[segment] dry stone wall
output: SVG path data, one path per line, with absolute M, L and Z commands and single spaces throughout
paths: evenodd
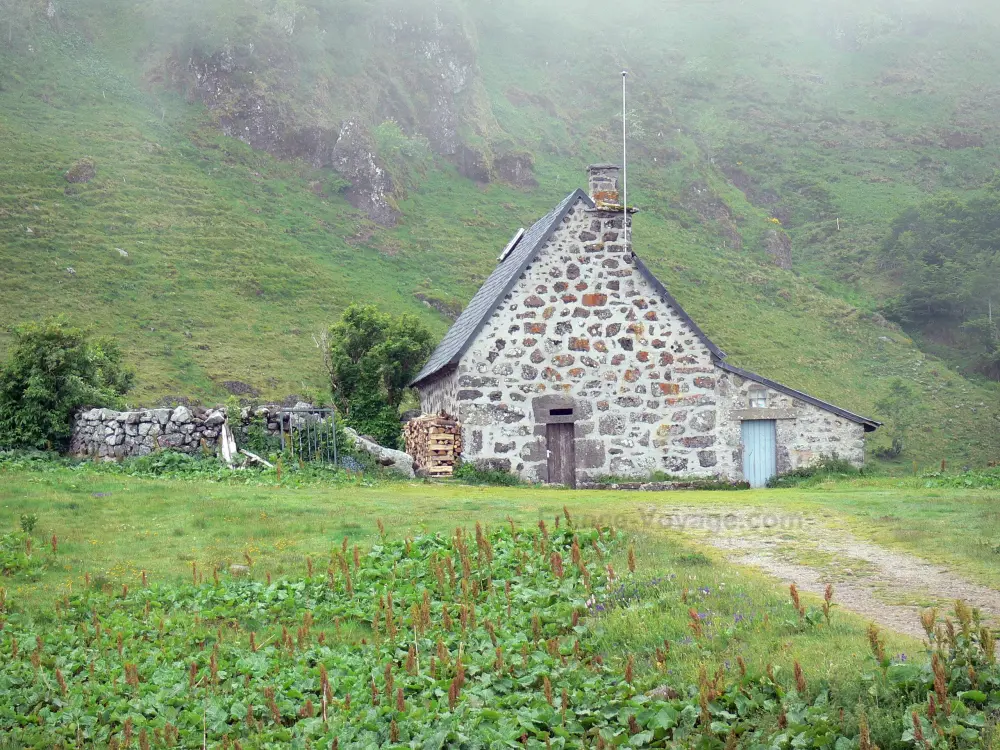
M 75 420 L 69 450 L 72 455 L 116 459 L 147 455 L 158 449 L 172 450 L 192 454 L 204 451 L 215 452 L 223 425 L 228 421 L 226 411 L 221 407 L 210 409 L 182 406 L 174 408 L 151 409 L 123 412 L 106 409 L 93 409 L 80 413 Z M 259 424 L 266 434 L 274 436 L 300 426 L 310 415 L 301 414 L 285 415 L 282 426 L 279 405 L 265 405 L 241 410 L 240 424 L 233 428 L 237 442 L 242 445 L 252 424 Z M 295 404 L 295 409 L 311 409 L 311 405 L 301 402 Z
M 94 409 L 81 413 L 75 421 L 70 447 L 70 454 L 113 459 L 147 455 L 158 449 L 170 449 L 187 453 L 197 453 L 205 448 L 214 451 L 226 416 L 222 410 L 190 409 L 184 405 L 172 409 L 151 409 L 127 412 L 119 412 L 107 409 Z
M 465 353 L 458 366 L 455 402 L 463 426 L 466 459 L 485 459 L 535 481 L 547 481 L 546 428 L 533 417 L 533 400 L 555 394 L 573 398 L 576 410 L 576 457 L 579 482 L 605 475 L 641 476 L 659 470 L 691 476 L 715 476 L 718 471 L 715 369 L 708 349 L 637 267 L 623 235 L 623 214 L 588 208 L 582 200 L 574 206 Z

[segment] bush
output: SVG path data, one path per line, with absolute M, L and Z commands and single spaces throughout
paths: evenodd
M 474 463 L 461 463 L 455 469 L 453 477 L 465 484 L 496 486 L 518 486 L 524 484 L 518 476 L 502 469 L 486 466 L 478 466 Z
M 328 334 L 327 363 L 334 400 L 347 425 L 372 438 L 385 447 L 399 448 L 401 429 L 398 411 L 410 384 L 433 349 L 430 331 L 413 315 L 395 317 L 381 312 L 374 306 L 351 305 L 344 313 L 340 322 L 332 326 Z
M 799 468 L 771 478 L 767 484 L 767 488 L 784 488 L 798 486 L 806 481 L 820 478 L 843 477 L 857 476 L 861 474 L 860 470 L 848 461 L 835 456 L 821 456 L 820 461 L 810 466 Z
M 904 444 L 900 436 L 892 437 L 892 442 L 890 446 L 886 447 L 884 446 L 873 449 L 873 455 L 877 458 L 881 460 L 891 461 L 897 459 L 902 455 L 904 448 Z
M 121 351 L 114 342 L 104 339 L 91 340 L 87 331 L 70 326 L 60 318 L 42 323 L 33 323 L 17 328 L 8 359 L 0 369 L 0 446 L 12 448 L 65 448 L 71 433 L 72 416 L 79 408 L 91 406 L 116 407 L 132 385 L 134 375 L 123 365 Z

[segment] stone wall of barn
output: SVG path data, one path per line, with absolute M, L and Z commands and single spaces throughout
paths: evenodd
M 864 465 L 865 453 L 864 430 L 863 426 L 801 400 L 723 370 L 718 370 L 717 387 L 719 425 L 718 434 L 718 469 L 721 477 L 735 481 L 743 480 L 742 420 L 747 419 L 772 419 L 776 420 L 777 468 L 778 474 L 814 464 L 824 457 L 836 457 L 847 460 L 859 468 Z M 766 392 L 767 404 L 766 408 L 751 408 L 750 390 Z
M 547 481 L 546 427 L 535 418 L 533 401 L 542 396 L 560 395 L 575 399 L 577 481 L 609 475 L 646 476 L 657 470 L 688 476 L 714 476 L 719 473 L 716 409 L 716 373 L 708 349 L 637 268 L 622 233 L 623 214 L 588 208 L 581 200 L 564 220 L 462 357 L 457 374 L 458 415 L 464 427 L 465 460 L 488 459 L 533 481 Z
M 451 416 L 456 416 L 458 412 L 458 378 L 455 369 L 438 375 L 430 383 L 422 384 L 418 390 L 422 414 L 438 414 L 444 412 Z

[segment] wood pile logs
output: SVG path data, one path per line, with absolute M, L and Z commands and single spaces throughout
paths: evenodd
M 427 415 L 411 420 L 404 425 L 404 434 L 406 445 L 406 452 L 413 457 L 417 470 L 435 478 L 452 476 L 455 467 L 462 452 L 462 433 L 461 426 L 455 418 L 443 412 L 435 415 Z

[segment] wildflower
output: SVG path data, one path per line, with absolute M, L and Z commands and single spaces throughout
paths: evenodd
M 946 714 L 950 714 L 950 704 L 948 699 L 947 680 L 944 666 L 939 655 L 935 652 L 932 656 L 932 669 L 934 676 L 934 690 L 939 704 Z
M 873 750 L 868 722 L 866 714 L 862 712 L 859 718 L 859 732 L 860 736 L 859 741 L 859 750 Z
M 931 748 L 931 744 L 926 739 L 923 733 L 922 726 L 919 716 L 916 711 L 912 711 L 912 720 L 914 729 L 913 736 L 914 742 L 927 748 Z
M 797 587 L 794 583 L 789 586 L 790 594 L 794 607 L 802 619 L 805 614 L 805 609 L 801 602 Z
M 873 654 L 879 663 L 884 663 L 885 659 L 884 642 L 880 635 L 878 627 L 873 622 L 868 626 L 867 634 L 868 640 Z
M 690 620 L 689 624 L 694 634 L 694 636 L 700 638 L 702 635 L 702 628 L 700 614 L 692 608 L 689 611 L 689 616 Z
M 67 685 L 61 670 L 57 668 L 55 672 L 56 679 L 59 685 L 61 692 L 64 697 L 67 695 L 68 690 Z
M 973 615 L 972 611 L 964 600 L 957 600 L 955 604 L 955 614 L 961 626 L 963 634 L 968 637 L 972 623 Z
M 937 611 L 933 608 L 929 608 L 921 611 L 920 618 L 921 624 L 929 640 L 934 640 L 934 629 L 937 617 Z
M 794 673 L 796 684 L 796 688 L 801 696 L 805 696 L 809 690 L 801 666 L 797 660 L 794 663 Z
M 561 579 L 564 574 L 562 559 L 558 552 L 553 552 L 551 558 L 551 564 L 553 573 L 557 578 Z
M 386 665 L 384 673 L 385 687 L 385 693 L 388 700 L 393 696 L 393 686 L 394 680 L 392 670 L 392 664 L 390 663 Z

